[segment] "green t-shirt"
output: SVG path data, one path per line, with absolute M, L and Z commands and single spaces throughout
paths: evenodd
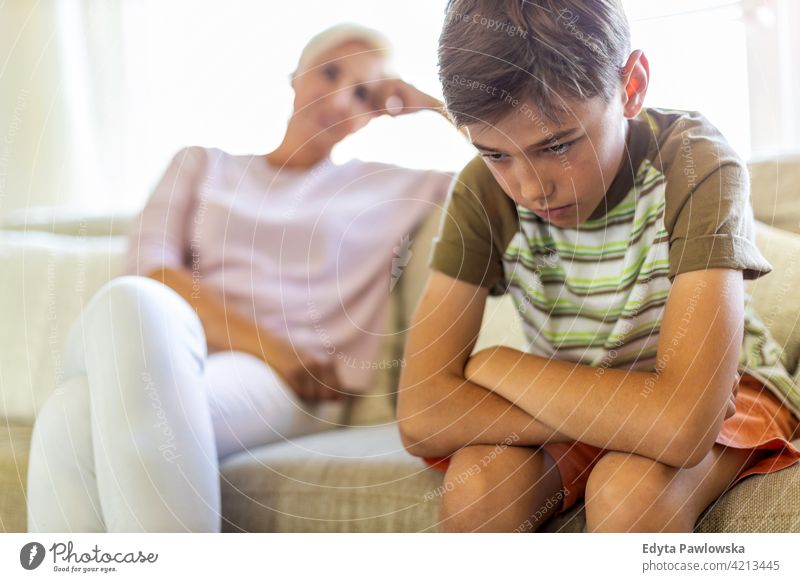
M 587 221 L 574 227 L 558 227 L 516 204 L 507 196 L 479 156 L 469 163 L 454 182 L 429 261 L 432 268 L 454 278 L 489 288 L 491 295 L 511 293 L 521 315 L 530 353 L 595 366 L 648 370 L 655 369 L 659 330 L 670 287 L 677 273 L 713 268 L 741 269 L 745 279 L 756 279 L 773 270 L 755 245 L 753 212 L 749 202 L 749 177 L 745 166 L 717 129 L 698 113 L 647 109 L 629 123 L 626 158 L 601 203 Z M 780 361 L 780 348 L 748 305 L 739 369 L 760 378 L 800 417 L 800 392 Z

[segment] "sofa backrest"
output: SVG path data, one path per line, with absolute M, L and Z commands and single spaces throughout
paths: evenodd
M 800 235 L 782 230 L 757 222 L 756 227 L 756 244 L 773 267 L 773 272 L 754 281 L 748 282 L 747 289 L 751 296 L 751 304 L 778 343 L 783 347 L 782 360 L 788 371 L 796 374 L 796 379 L 800 380 L 800 370 L 797 369 L 800 356 L 800 293 Z
M 790 232 L 800 233 L 800 154 L 788 154 L 781 156 L 775 156 L 752 161 L 749 165 L 751 180 L 751 202 L 756 219 L 765 224 Z
M 124 236 L 95 236 L 75 233 L 62 223 L 54 223 L 52 232 L 12 230 L 0 232 L 0 320 L 3 326 L 0 336 L 0 418 L 17 423 L 32 423 L 38 411 L 56 387 L 62 374 L 61 353 L 70 327 L 80 314 L 82 308 L 104 283 L 120 274 L 128 241 Z M 393 396 L 399 372 L 398 368 L 380 369 L 374 388 L 367 397 L 359 400 L 346 420 L 353 424 L 373 424 L 392 421 L 394 414 Z M 386 361 L 398 361 L 402 356 L 402 344 L 398 334 L 387 334 L 384 349 Z M 402 304 L 400 285 L 396 285 L 392 297 L 390 312 L 393 325 L 403 313 L 397 307 Z M 99 222 L 91 232 L 101 235 L 108 231 Z
M 83 218 L 76 215 L 61 221 L 59 215 L 44 211 L 18 217 L 16 222 L 7 220 L 0 234 L 0 315 L 4 330 L 0 336 L 0 417 L 31 423 L 37 411 L 54 388 L 60 372 L 60 350 L 68 330 L 83 305 L 102 284 L 119 273 L 127 242 L 122 236 L 98 236 L 125 232 L 128 216 L 114 216 L 105 225 L 101 217 Z M 783 360 L 790 372 L 796 370 L 800 351 L 800 300 L 795 300 L 796 289 L 800 289 L 800 236 L 757 222 L 757 244 L 772 265 L 775 272 L 747 285 L 754 307 L 784 349 Z M 410 238 L 410 259 L 392 291 L 390 307 L 391 333 L 385 337 L 383 361 L 403 361 L 403 348 L 407 331 L 429 274 L 427 263 L 443 211 L 437 208 Z M 753 205 L 756 217 L 790 230 L 800 230 L 800 204 L 795 193 L 800 186 L 800 156 L 761 161 L 751 165 Z M 519 318 L 509 297 L 490 298 L 485 310 L 484 321 L 475 350 L 502 344 L 524 350 L 525 342 Z M 374 390 L 357 404 L 351 420 L 355 425 L 385 422 L 392 419 L 399 368 L 381 369 Z

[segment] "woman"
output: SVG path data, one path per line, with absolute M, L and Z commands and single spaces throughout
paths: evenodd
M 391 281 L 393 252 L 431 207 L 444 199 L 451 176 L 357 161 L 335 166 L 329 158 L 334 145 L 381 114 L 397 115 L 424 109 L 442 111 L 440 102 L 385 73 L 387 45 L 377 32 L 343 24 L 319 34 L 305 47 L 291 81 L 295 94 L 293 113 L 280 146 L 266 155 L 234 156 L 217 149 L 187 148 L 177 154 L 129 234 L 130 245 L 123 276 L 106 284 L 92 299 L 70 333 L 64 357 L 65 379 L 38 414 L 33 435 L 28 482 L 29 531 L 221 531 L 218 460 L 232 453 L 282 439 L 335 427 L 349 396 L 366 391 L 382 363 L 377 361 Z

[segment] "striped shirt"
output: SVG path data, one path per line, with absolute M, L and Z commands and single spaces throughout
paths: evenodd
M 659 332 L 672 282 L 679 272 L 724 267 L 742 270 L 744 279 L 755 279 L 773 270 L 754 244 L 754 222 L 749 201 L 749 179 L 742 163 L 715 128 L 697 113 L 647 109 L 629 124 L 627 150 L 629 158 L 607 192 L 605 200 L 588 220 L 575 227 L 558 227 L 515 203 L 505 194 L 480 157 L 470 162 L 454 184 L 429 266 L 452 277 L 490 288 L 491 294 L 511 293 L 522 321 L 530 354 L 598 367 L 651 371 L 658 368 Z M 782 350 L 749 304 L 746 294 L 744 336 L 738 368 L 758 378 L 800 417 L 800 392 L 781 360 Z M 710 292 L 699 286 L 693 296 L 698 301 Z

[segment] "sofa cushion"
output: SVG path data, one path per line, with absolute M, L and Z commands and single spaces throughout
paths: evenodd
M 748 291 L 751 295 L 751 304 L 772 335 L 783 348 L 782 361 L 790 372 L 795 372 L 800 354 L 800 302 L 796 291 L 800 288 L 800 235 L 791 233 L 756 222 L 756 240 L 758 248 L 773 267 L 773 271 L 764 277 L 748 282 Z
M 441 475 L 404 451 L 395 424 L 381 426 L 340 429 L 316 434 L 235 454 L 222 462 L 222 505 L 224 517 L 223 531 L 280 532 L 401 532 L 434 530 L 438 506 L 434 493 L 441 482 Z
M 27 521 L 25 492 L 27 481 L 28 456 L 31 438 L 31 427 L 27 425 L 6 424 L 0 423 L 0 532 L 27 532 Z
M 797 201 L 800 194 L 800 154 L 794 154 L 754 160 L 748 164 L 751 178 L 751 203 L 756 219 L 766 224 L 791 232 L 800 233 L 800 205 Z
M 759 533 L 782 532 L 800 532 L 800 465 L 795 465 L 776 473 L 747 477 L 708 509 L 700 518 L 696 527 L 696 531 L 707 533 L 718 532 L 744 532 Z M 800 446 L 800 440 L 795 440 L 795 446 Z
M 409 532 L 435 531 L 442 474 L 403 451 L 395 424 L 383 426 L 334 430 L 241 452 L 224 459 L 221 465 L 223 531 Z M 709 507 L 699 519 L 696 532 L 800 532 L 800 464 L 771 475 L 748 477 Z M 0 532 L 26 532 L 25 487 L 31 427 L 23 425 L 0 425 Z M 543 532 L 582 532 L 585 526 L 585 515 L 580 504 L 571 511 L 548 522 Z
M 344 429 L 311 435 L 233 455 L 222 463 L 222 505 L 225 518 L 224 531 L 267 532 L 271 531 L 376 532 L 436 532 L 442 473 L 404 452 L 395 424 L 374 427 Z M 697 532 L 800 532 L 800 464 L 771 475 L 748 477 L 712 505 L 698 520 Z M 582 532 L 585 527 L 585 514 L 580 506 L 546 523 L 543 532 Z

